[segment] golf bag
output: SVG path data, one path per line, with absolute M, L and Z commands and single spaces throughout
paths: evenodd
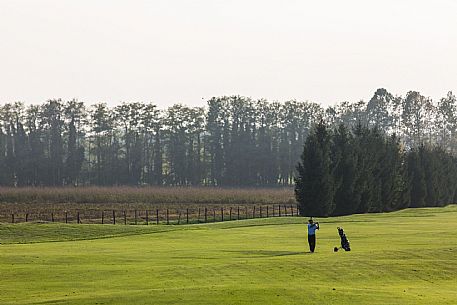
M 341 241 L 341 246 L 340 248 L 344 249 L 346 251 L 351 251 L 350 246 L 350 244 L 344 232 L 343 228 L 337 227 L 338 231 Z M 336 252 L 340 249 L 337 247 L 336 247 L 334 248 L 334 252 Z

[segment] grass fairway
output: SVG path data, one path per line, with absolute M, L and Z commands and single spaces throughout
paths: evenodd
M 317 253 L 307 253 L 305 218 L 288 218 L 262 219 L 187 226 L 148 226 L 37 224 L 0 225 L 0 304 L 322 304 L 457 304 L 457 205 L 444 208 L 412 209 L 386 214 L 355 215 L 347 217 L 320 219 L 321 227 L 317 241 Z M 336 226 L 344 226 L 354 251 L 333 253 L 333 247 L 339 244 Z

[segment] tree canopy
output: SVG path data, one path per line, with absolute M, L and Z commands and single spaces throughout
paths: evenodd
M 396 135 L 389 135 L 376 128 L 365 127 L 360 124 L 349 130 L 343 124 L 333 129 L 321 121 L 313 130 L 305 142 L 303 153 L 297 167 L 295 190 L 296 198 L 300 206 L 301 215 L 316 216 L 346 215 L 356 213 L 391 211 L 407 207 L 443 206 L 457 201 L 457 158 L 441 148 L 422 144 L 418 147 L 407 150 Z
M 308 136 L 316 124 L 324 124 L 332 131 L 338 128 L 338 138 L 324 145 L 325 155 L 321 158 L 341 158 L 340 162 L 335 169 L 333 187 L 346 186 L 336 197 L 338 201 L 354 192 L 361 204 L 353 203 L 354 212 L 364 208 L 360 206 L 368 203 L 364 199 L 370 195 L 366 189 L 353 190 L 354 185 L 368 183 L 372 170 L 388 177 L 388 172 L 364 161 L 383 144 L 382 135 L 396 136 L 389 141 L 407 151 L 416 151 L 422 145 L 439 146 L 444 153 L 456 154 L 457 150 L 457 137 L 456 98 L 451 92 L 436 103 L 414 91 L 408 92 L 405 97 L 392 95 L 385 89 L 378 89 L 369 101 L 344 102 L 325 108 L 316 103 L 292 100 L 282 103 L 237 96 L 214 97 L 207 101 L 206 107 L 192 107 L 178 104 L 162 110 L 152 103 L 126 102 L 111 108 L 105 103 L 87 105 L 77 100 L 65 101 L 58 99 L 49 100 L 40 105 L 25 105 L 19 102 L 0 104 L 0 185 L 13 186 L 112 185 L 199 185 L 222 186 L 289 186 L 294 184 L 297 164 L 306 141 L 318 141 Z M 383 162 L 403 162 L 392 152 Z M 348 142 L 367 142 L 357 146 L 344 145 Z M 368 150 L 362 155 L 355 154 L 354 149 Z M 352 167 L 365 169 L 356 175 Z M 373 137 L 365 137 L 365 133 L 373 133 Z M 392 182 L 380 187 L 387 189 Z M 372 131 L 366 131 L 365 126 L 371 127 Z M 360 125 L 360 130 L 352 131 Z

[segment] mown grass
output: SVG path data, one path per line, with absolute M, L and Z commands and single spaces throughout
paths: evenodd
M 457 205 L 444 208 L 411 209 L 385 214 L 372 214 L 320 219 L 322 225 L 318 237 L 317 253 L 307 253 L 305 219 L 295 217 L 248 220 L 208 224 L 173 226 L 122 226 L 39 224 L 0 225 L 0 304 L 268 304 L 457 304 L 457 292 L 455 288 L 457 269 Z M 332 248 L 339 243 L 336 226 L 344 226 L 354 251 L 333 253 Z

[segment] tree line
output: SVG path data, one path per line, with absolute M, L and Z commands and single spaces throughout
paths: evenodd
M 408 150 L 397 135 L 388 135 L 377 127 L 371 128 L 358 124 L 351 129 L 342 124 L 334 129 L 321 120 L 306 140 L 303 153 L 298 164 L 295 188 L 296 198 L 300 205 L 301 215 L 318 216 L 343 215 L 358 213 L 391 211 L 409 207 L 426 207 L 442 206 L 457 202 L 457 158 L 438 146 L 420 145 Z
M 457 139 L 456 98 L 451 92 L 436 103 L 413 90 L 404 96 L 395 96 L 384 89 L 377 89 L 370 101 L 345 102 L 326 108 L 311 102 L 288 101 L 283 103 L 258 100 L 240 96 L 227 96 L 210 98 L 205 107 L 193 107 L 177 104 L 165 109 L 159 109 L 152 103 L 126 102 L 111 108 L 105 103 L 86 105 L 78 100 L 64 101 L 59 99 L 49 100 L 40 105 L 25 106 L 22 102 L 6 103 L 0 106 L 0 185 L 13 186 L 111 185 L 198 185 L 221 186 L 284 186 L 293 185 L 297 164 L 310 131 L 316 123 L 322 120 L 330 126 L 344 125 L 353 129 L 359 122 L 362 126 L 375 127 L 387 134 L 395 134 L 407 149 L 415 149 L 422 144 L 439 146 L 445 151 L 455 154 L 457 150 Z

